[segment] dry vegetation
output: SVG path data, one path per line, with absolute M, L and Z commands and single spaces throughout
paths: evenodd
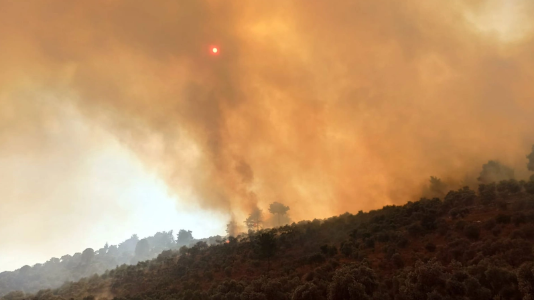
M 349 213 L 323 220 L 304 221 L 276 228 L 257 231 L 211 245 L 201 241 L 190 247 L 164 251 L 155 259 L 140 262 L 135 265 L 123 265 L 102 274 L 63 284 L 60 288 L 40 291 L 29 296 L 17 291 L 4 296 L 4 300 L 27 299 L 88 299 L 92 298 L 141 299 L 409 299 L 530 299 L 534 286 L 533 262 L 534 220 L 534 181 L 518 181 L 511 179 L 495 184 L 481 185 L 478 192 L 467 187 L 447 193 L 443 200 L 436 198 L 407 203 L 403 206 L 387 206 L 382 209 L 354 215 Z

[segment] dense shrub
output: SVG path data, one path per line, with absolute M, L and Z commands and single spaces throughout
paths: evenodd
M 485 221 L 483 226 L 485 230 L 491 230 L 495 227 L 497 223 L 495 219 L 490 219 L 486 221 Z
M 334 246 L 326 245 L 324 245 L 320 247 L 322 254 L 326 255 L 327 256 L 333 256 L 337 254 L 337 248 Z
M 533 239 L 534 237 L 534 225 L 532 224 L 527 224 L 521 229 L 523 233 L 524 237 L 524 238 L 529 239 Z
M 515 213 L 511 218 L 511 222 L 516 226 L 518 226 L 522 224 L 526 223 L 527 220 L 526 219 L 525 215 L 522 213 Z
M 398 253 L 396 253 L 392 255 L 392 261 L 396 268 L 403 268 L 404 266 L 404 260 L 400 254 Z
M 492 233 L 494 236 L 498 236 L 500 235 L 502 231 L 502 227 L 500 226 L 496 226 L 492 229 Z
M 455 230 L 464 230 L 465 226 L 466 228 L 467 222 L 463 220 L 459 220 L 455 222 L 454 226 Z
M 331 283 L 329 287 L 328 300 L 346 299 L 370 299 L 378 286 L 377 276 L 373 270 L 365 266 L 359 265 L 349 265 L 339 269 L 335 272 Z
M 523 299 L 529 300 L 534 298 L 534 263 L 530 262 L 522 264 L 518 270 L 517 275 L 518 287 L 523 296 Z
M 487 205 L 494 202 L 495 201 L 497 196 L 496 193 L 496 187 L 495 183 L 491 183 L 489 184 L 480 184 L 478 190 L 479 190 L 480 200 L 483 205 Z
M 462 188 L 457 191 L 451 191 L 445 196 L 444 201 L 444 205 L 447 207 L 461 207 L 468 206 L 474 204 L 476 197 L 476 193 L 467 186 Z
M 452 219 L 463 218 L 468 214 L 469 214 L 469 210 L 467 208 L 463 207 L 458 207 L 451 209 L 449 212 L 449 214 Z
M 308 262 L 311 264 L 318 264 L 322 263 L 326 261 L 326 259 L 323 254 L 318 253 L 316 254 L 314 254 L 310 256 L 309 255 Z
M 530 179 L 532 180 L 529 180 L 529 181 L 525 183 L 524 187 L 526 192 L 530 194 L 534 194 L 534 180 Z
M 473 224 L 470 224 L 466 226 L 464 230 L 464 233 L 469 239 L 476 240 L 480 237 L 480 229 L 477 225 Z
M 429 242 L 425 245 L 425 249 L 429 252 L 434 252 L 436 249 L 436 245 L 430 242 Z
M 516 194 L 520 192 L 521 190 L 521 186 L 518 181 L 514 179 L 509 179 L 511 180 L 504 180 L 499 182 L 497 186 L 497 190 L 501 196 L 506 197 L 510 195 Z
M 408 227 L 408 231 L 412 237 L 417 237 L 423 234 L 424 232 L 423 228 L 418 224 L 416 222 Z
M 350 257 L 352 254 L 355 248 L 355 246 L 353 242 L 351 241 L 346 241 L 342 243 L 340 248 L 340 252 L 347 257 Z
M 326 300 L 326 298 L 321 291 L 315 284 L 311 283 L 305 283 L 305 284 L 298 286 L 293 293 L 291 300 Z
M 400 248 L 405 248 L 409 245 L 409 241 L 407 237 L 405 235 L 401 234 L 396 237 L 396 245 Z
M 504 214 L 500 213 L 502 214 L 498 214 L 495 219 L 498 224 L 507 224 L 511 222 L 511 217 L 508 215 Z

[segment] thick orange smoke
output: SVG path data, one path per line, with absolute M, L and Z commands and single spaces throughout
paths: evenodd
M 534 141 L 534 55 L 534 37 L 527 17 L 515 28 L 513 40 L 504 40 L 472 17 L 488 13 L 489 6 L 478 0 L 468 7 L 460 1 L 365 1 L 347 0 L 325 1 L 283 0 L 270 1 L 186 0 L 151 1 L 131 0 L 59 1 L 20 1 L 0 0 L 0 38 L 2 45 L 0 84 L 1 140 L 56 116 L 47 107 L 37 108 L 33 99 L 44 93 L 55 96 L 57 106 L 72 104 L 92 121 L 105 127 L 132 149 L 184 199 L 196 201 L 205 208 L 240 213 L 277 201 L 290 206 L 292 219 L 323 217 L 346 211 L 364 210 L 415 199 L 430 175 L 459 180 L 492 158 L 515 167 L 517 175 L 527 171 L 525 157 Z M 520 11 L 528 15 L 534 9 L 524 0 Z M 220 45 L 221 52 L 214 56 L 209 50 L 211 45 Z M 36 117 L 23 117 L 36 110 Z

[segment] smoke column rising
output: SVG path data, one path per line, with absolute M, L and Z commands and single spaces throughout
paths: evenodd
M 488 13 L 488 1 L 474 1 L 469 6 L 460 1 L 302 1 L 221 1 L 217 0 L 181 1 L 22 1 L 0 0 L 0 38 L 2 45 L 0 84 L 0 137 L 2 152 L 19 151 L 10 147 L 20 132 L 38 128 L 58 117 L 54 108 L 72 104 L 84 117 L 105 128 L 130 149 L 182 199 L 200 204 L 202 208 L 240 215 L 277 200 L 290 206 L 293 219 L 324 217 L 347 211 L 366 210 L 413 200 L 430 175 L 460 179 L 491 159 L 498 159 L 520 170 L 525 169 L 525 156 L 534 140 L 534 89 L 530 88 L 534 78 L 534 39 L 529 18 L 505 18 L 507 30 L 516 30 L 512 39 L 502 40 L 493 30 L 481 30 L 485 23 L 475 24 L 476 17 Z M 31 155 L 48 137 L 39 133 L 36 138 L 19 146 Z M 534 11 L 530 1 L 516 1 L 525 17 Z M 54 106 L 38 106 L 43 94 L 55 95 Z M 218 55 L 210 55 L 211 45 L 219 46 Z M 510 20 L 521 20 L 515 27 Z

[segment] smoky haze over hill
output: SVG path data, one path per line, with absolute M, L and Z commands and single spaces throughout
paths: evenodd
M 447 179 L 455 187 L 468 175 L 476 179 L 482 164 L 494 158 L 517 170 L 516 178 L 526 177 L 524 155 L 534 141 L 534 89 L 530 86 L 534 78 L 534 36 L 528 16 L 534 12 L 533 1 L 517 1 L 519 15 L 508 19 L 506 27 L 514 33 L 514 40 L 504 40 L 475 20 L 499 10 L 498 1 L 446 2 L 384 0 L 380 1 L 215 1 L 97 1 L 77 2 L 54 0 L 38 2 L 4 0 L 0 2 L 0 36 L 2 43 L 0 86 L 0 153 L 6 157 L 20 152 L 30 158 L 64 151 L 65 143 L 53 132 L 69 125 L 60 118 L 65 107 L 71 107 L 90 123 L 105 129 L 135 153 L 151 171 L 156 172 L 181 199 L 197 203 L 204 209 L 243 215 L 277 201 L 290 206 L 294 220 L 329 216 L 347 211 L 366 210 L 393 203 L 402 204 L 418 195 L 431 174 Z M 44 182 L 36 180 L 33 187 L 2 185 L 0 191 L 9 207 L 30 207 L 40 199 L 33 191 Z M 70 196 L 58 196 L 54 201 L 64 203 L 59 213 L 68 215 L 77 209 Z M 63 193 L 84 188 L 83 175 L 78 185 L 61 186 Z M 87 148 L 100 147 L 98 139 L 87 139 Z M 71 170 L 54 168 L 53 164 L 47 168 L 68 176 Z M 216 57 L 209 52 L 211 44 L 221 49 Z M 14 219 L 0 217 L 0 228 Z M 69 166 L 78 165 L 74 158 Z

